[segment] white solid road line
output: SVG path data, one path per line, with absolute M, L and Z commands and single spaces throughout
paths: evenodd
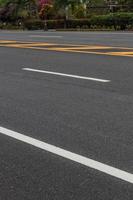
M 55 75 L 69 77 L 80 79 L 88 80 L 100 82 L 106 82 L 104 83 L 109 82 L 110 82 L 110 80 L 100 79 L 89 77 L 75 75 L 69 74 L 60 73 L 56 72 L 48 71 L 40 70 L 29 68 L 24 68 L 21 70 L 24 70 L 29 71 L 42 73 Z
M 47 143 L 41 141 L 33 138 L 8 129 L 1 127 L 0 128 L 0 133 L 10 137 L 29 144 L 36 147 L 52 153 L 54 154 L 70 160 L 81 164 L 88 167 L 102 172 L 117 178 L 133 184 L 133 174 L 127 172 L 110 166 L 94 160 L 88 158 L 71 152 Z
M 54 35 L 49 36 L 51 35 L 29 35 L 29 37 L 36 38 L 62 38 L 64 36 L 60 36 L 56 35 L 58 36 Z

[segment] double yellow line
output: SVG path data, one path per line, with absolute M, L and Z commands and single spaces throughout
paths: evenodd
M 0 40 L 0 46 L 3 47 L 21 48 L 26 49 L 44 50 L 51 51 L 66 52 L 70 52 L 88 54 L 106 55 L 116 56 L 120 56 L 133 57 L 133 48 L 121 47 L 102 46 L 98 45 L 83 45 L 67 44 L 45 43 L 47 42 L 29 42 L 5 40 Z

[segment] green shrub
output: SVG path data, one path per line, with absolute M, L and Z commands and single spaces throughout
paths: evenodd
M 91 24 L 89 19 L 75 19 L 71 20 L 67 20 L 66 25 L 67 23 L 67 28 L 78 28 L 76 27 L 82 28 L 86 26 L 86 28 L 87 26 L 89 29 Z
M 44 24 L 43 21 L 39 20 L 32 19 L 28 20 L 25 20 L 24 23 L 24 28 L 28 29 L 29 30 L 36 30 L 43 29 L 44 28 Z
M 114 14 L 114 20 L 115 26 L 118 26 L 120 30 L 125 30 L 129 25 L 133 25 L 133 13 L 116 13 L 118 14 Z
M 64 28 L 65 25 L 64 20 L 49 20 L 48 19 L 47 24 L 48 29 L 59 29 Z
M 62 20 L 47 20 L 47 25 L 48 29 L 56 29 L 71 28 L 75 28 L 80 27 L 78 28 L 86 27 L 90 27 L 91 23 L 90 25 L 90 20 L 88 19 L 80 19 L 66 20 L 60 19 Z M 44 29 L 44 21 L 40 20 L 26 20 L 24 23 L 24 27 L 29 30 L 35 30 Z
M 91 16 L 90 18 L 84 19 L 76 19 L 62 20 L 64 19 L 56 20 L 47 20 L 47 25 L 48 29 L 61 29 L 65 28 L 72 29 L 88 29 L 92 28 L 99 29 L 113 29 L 111 28 L 118 30 L 125 30 L 129 28 L 129 27 L 132 28 L 133 26 L 133 13 L 112 13 L 107 15 Z M 29 30 L 42 29 L 44 29 L 44 21 L 38 20 L 28 20 L 24 22 L 24 27 Z
M 18 25 L 10 23 L 4 24 L 5 23 L 0 23 L 0 29 L 13 30 L 23 29 L 23 27 L 22 26 L 18 26 Z
M 133 24 L 133 13 L 114 13 L 116 14 L 111 14 L 105 15 L 95 16 L 91 17 L 91 23 L 92 27 L 94 25 L 96 26 L 109 28 L 113 26 L 115 29 L 124 30 L 130 25 L 131 27 Z

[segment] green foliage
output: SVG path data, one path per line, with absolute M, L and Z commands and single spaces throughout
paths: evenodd
M 1 5 L 0 14 L 0 20 L 5 21 L 15 21 L 21 18 L 22 19 L 28 17 L 38 16 L 37 15 L 37 7 L 36 0 L 0 0 L 0 7 Z
M 86 16 L 86 12 L 84 6 L 82 5 L 77 6 L 74 10 L 74 17 L 78 19 L 83 18 Z
M 133 26 L 133 13 L 114 13 L 116 14 L 112 14 L 106 15 L 96 16 L 92 17 L 91 22 L 92 26 L 105 27 L 112 27 L 112 25 L 115 29 L 124 30 L 129 26 Z
M 37 30 L 44 29 L 45 27 L 45 22 L 41 20 L 26 20 L 25 22 L 24 20 L 24 25 L 25 29 L 32 30 Z M 47 20 L 47 25 L 48 29 L 60 29 L 64 28 L 64 20 L 60 19 L 62 20 Z
M 104 15 L 94 16 L 90 17 L 92 18 L 86 19 L 74 19 L 66 20 L 64 23 L 64 20 L 47 20 L 47 25 L 48 29 L 63 29 L 65 25 L 67 27 L 65 28 L 72 29 L 91 29 L 111 29 L 124 30 L 130 28 L 128 27 L 133 28 L 133 13 L 118 13 L 114 14 Z M 44 22 L 40 20 L 29 20 L 24 22 L 24 24 L 26 28 L 30 30 L 37 29 L 43 29 L 44 27 Z M 67 24 L 64 24 L 65 23 Z
M 24 21 L 24 25 L 25 29 L 32 30 L 37 30 L 45 28 L 44 27 L 44 22 L 41 20 L 36 19 L 32 20 L 34 19 L 29 19 Z
M 101 0 L 53 0 L 54 3 L 53 6 L 49 5 L 43 5 L 39 10 L 38 0 L 0 0 L 0 21 L 8 23 L 9 22 L 13 24 L 15 22 L 24 22 L 27 29 L 44 29 L 44 24 L 43 20 L 49 19 L 47 23 L 49 28 L 78 28 L 76 27 L 83 28 L 81 27 L 88 28 L 96 28 L 94 27 L 103 28 L 112 28 L 124 30 L 128 28 L 133 26 L 133 0 L 117 0 L 117 9 L 110 10 L 109 1 Z M 60 20 L 54 20 L 58 18 Z M 111 11 L 114 12 L 115 13 L 111 13 Z M 42 20 L 39 20 L 39 16 L 40 18 Z

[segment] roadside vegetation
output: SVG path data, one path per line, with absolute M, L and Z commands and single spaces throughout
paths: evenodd
M 39 29 L 43 29 L 48 30 L 46 29 L 75 30 L 133 30 L 133 0 L 74 0 L 0 0 L 0 29 L 26 29 L 30 30 Z

